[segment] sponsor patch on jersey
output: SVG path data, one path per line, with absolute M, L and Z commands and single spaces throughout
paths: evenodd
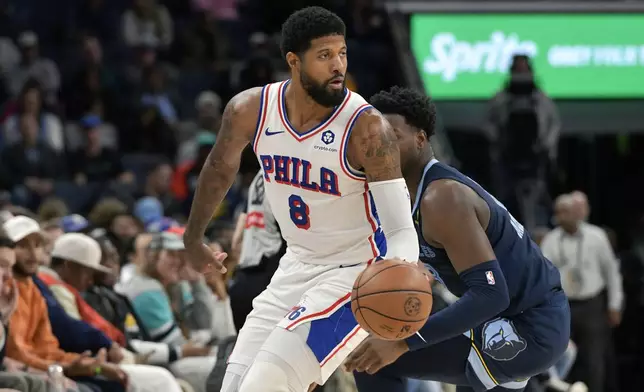
M 335 134 L 330 130 L 329 130 L 322 132 L 321 138 L 322 142 L 328 145 L 334 142 L 335 138 Z
M 489 285 L 495 285 L 495 279 L 492 271 L 488 271 L 485 273 L 487 281 Z

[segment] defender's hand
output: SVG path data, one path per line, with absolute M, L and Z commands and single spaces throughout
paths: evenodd
M 426 276 L 431 286 L 432 285 L 434 284 L 435 278 L 434 276 L 425 265 L 423 262 L 419 261 L 416 264 L 418 270 Z
M 396 341 L 388 341 L 379 339 L 372 337 L 368 337 L 347 359 L 345 363 L 346 370 L 350 372 L 354 371 L 363 372 L 370 374 L 374 374 L 384 367 L 396 361 L 401 356 L 409 350 L 408 346 L 404 340 Z

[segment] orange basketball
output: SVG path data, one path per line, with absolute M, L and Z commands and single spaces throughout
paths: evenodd
M 354 284 L 351 299 L 352 312 L 361 327 L 376 337 L 386 340 L 400 340 L 409 337 L 417 332 L 425 323 L 431 311 L 433 302 L 429 273 L 413 264 L 399 260 L 382 260 L 369 266 L 359 275 Z

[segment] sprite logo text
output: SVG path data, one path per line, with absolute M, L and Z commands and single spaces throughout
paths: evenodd
M 480 41 L 471 43 L 464 41 L 459 41 L 454 34 L 441 32 L 435 35 L 430 42 L 430 56 L 424 60 L 423 65 L 424 71 L 432 75 L 438 75 L 446 82 L 454 82 L 460 73 L 507 73 L 514 54 L 524 54 L 530 57 L 536 56 L 540 50 L 534 41 L 520 39 L 516 33 L 506 34 L 497 31 L 492 33 L 488 41 Z M 546 53 L 548 64 L 554 68 L 583 67 L 589 66 L 618 67 L 644 66 L 644 45 L 555 45 L 548 48 Z
M 515 33 L 507 35 L 498 31 L 491 34 L 488 41 L 472 42 L 458 41 L 454 34 L 445 32 L 435 34 L 430 43 L 430 57 L 424 61 L 424 71 L 431 74 L 440 74 L 444 81 L 454 81 L 459 73 L 477 73 L 481 72 L 492 73 L 505 73 L 508 69 L 513 55 L 519 53 L 534 57 L 537 53 L 537 46 L 535 42 L 529 41 L 521 41 Z

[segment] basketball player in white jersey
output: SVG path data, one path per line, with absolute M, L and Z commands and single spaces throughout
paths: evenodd
M 253 301 L 253 310 L 246 320 L 229 360 L 221 392 L 303 392 L 315 384 L 323 384 L 346 357 L 368 334 L 358 326 L 350 308 L 351 289 L 356 278 L 369 263 L 385 257 L 417 262 L 420 248 L 412 220 L 409 194 L 401 173 L 396 137 L 389 123 L 360 96 L 346 89 L 344 78 L 347 68 L 347 53 L 344 24 L 338 16 L 320 7 L 309 7 L 292 14 L 282 26 L 282 50 L 291 72 L 290 80 L 244 91 L 233 98 L 226 107 L 217 141 L 201 172 L 184 239 L 192 262 L 203 271 L 209 268 L 221 269 L 225 254 L 214 253 L 202 243 L 203 234 L 212 214 L 233 182 L 239 166 L 241 152 L 250 142 L 258 158 L 263 172 L 266 196 L 287 244 L 287 250 L 267 289 Z

